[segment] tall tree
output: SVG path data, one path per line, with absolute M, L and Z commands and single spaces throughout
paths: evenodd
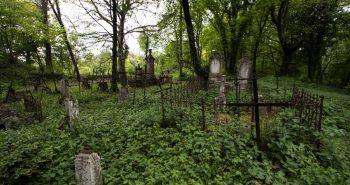
M 117 56 L 118 52 L 118 39 L 117 34 L 118 36 L 117 27 L 117 8 L 118 4 L 117 0 L 112 0 L 112 27 L 113 31 L 112 44 L 112 79 L 111 90 L 114 92 L 118 91 L 117 78 L 118 80 L 118 73 L 117 64 L 118 60 Z
M 283 55 L 282 60 L 282 64 L 279 71 L 279 75 L 288 75 L 290 72 L 290 65 L 292 61 L 292 57 L 295 52 L 299 49 L 302 41 L 301 42 L 300 32 L 298 33 L 296 28 L 297 24 L 295 21 L 293 24 L 293 20 L 297 20 L 292 18 L 295 15 L 291 15 L 291 9 L 290 11 L 291 1 L 289 0 L 281 0 L 278 6 L 278 11 L 276 14 L 276 9 L 274 8 L 271 9 L 271 17 L 274 24 L 277 30 L 278 36 L 279 41 L 282 49 Z
M 184 14 L 184 19 L 186 23 L 187 32 L 188 38 L 188 42 L 190 50 L 190 54 L 192 63 L 192 65 L 197 76 L 207 79 L 207 75 L 208 75 L 205 71 L 201 66 L 201 61 L 198 55 L 197 51 L 195 38 L 192 21 L 191 17 L 189 4 L 188 0 L 181 0 L 183 10 Z
M 41 8 L 43 16 L 43 22 L 45 27 L 44 29 L 45 35 L 45 39 L 44 43 L 45 47 L 45 59 L 46 67 L 49 72 L 53 72 L 52 55 L 52 49 L 51 45 L 49 41 L 49 18 L 48 14 L 49 10 L 49 5 L 48 0 L 41 0 Z
M 64 40 L 65 43 L 69 53 L 71 60 L 73 64 L 75 73 L 78 81 L 80 82 L 80 74 L 76 58 L 73 51 L 73 48 L 68 38 L 68 34 L 66 28 L 62 19 L 61 11 L 60 9 L 59 0 L 49 0 L 49 2 L 54 13 L 58 22 L 59 22 L 60 26 L 61 27 Z

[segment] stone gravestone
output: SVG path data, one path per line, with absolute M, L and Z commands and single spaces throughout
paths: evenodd
M 89 84 L 89 79 L 87 78 L 82 78 L 82 87 L 85 89 L 90 89 L 91 87 L 90 82 Z
M 128 99 L 128 87 L 122 87 L 119 93 L 119 99 L 118 97 L 119 101 L 120 102 L 126 102 Z
M 107 92 L 108 90 L 108 83 L 103 81 L 100 81 L 98 84 L 98 88 L 100 92 Z
M 147 83 L 154 84 L 152 83 L 156 83 L 156 79 L 155 75 L 154 64 L 155 59 L 152 55 L 152 49 L 149 49 L 149 54 L 147 58 L 146 59 L 146 77 Z
M 42 111 L 42 107 L 40 103 L 36 101 L 30 92 L 26 94 L 25 94 L 23 98 L 24 100 L 24 104 L 25 110 L 26 112 L 30 112 L 34 113 L 34 118 L 39 121 L 42 121 L 43 119 Z
M 92 150 L 90 146 L 86 145 L 81 153 L 76 156 L 75 163 L 75 179 L 77 184 L 80 185 L 101 185 L 102 183 L 101 169 L 100 158 L 97 154 L 92 152 Z
M 69 97 L 69 84 L 67 79 L 63 78 L 62 80 L 61 78 L 61 98 L 63 99 L 67 97 Z
M 218 54 L 215 54 L 211 57 L 210 62 L 211 60 L 210 65 L 210 69 L 209 78 L 210 84 L 215 86 L 216 83 L 220 81 L 221 75 L 221 64 L 220 59 Z
M 73 125 L 74 121 L 78 120 L 79 116 L 79 110 L 78 101 L 75 99 L 71 97 L 65 99 L 65 108 L 66 118 L 70 127 Z
M 237 69 L 237 77 L 238 81 L 239 89 L 244 90 L 250 90 L 251 88 L 252 70 L 252 62 L 247 58 L 245 57 L 240 60 L 239 65 Z
M 62 129 L 66 126 L 64 125 L 68 125 L 69 128 L 73 128 L 72 127 L 75 121 L 79 119 L 79 110 L 78 101 L 76 100 L 72 97 L 68 97 L 64 99 L 65 112 L 65 116 L 64 117 L 60 122 L 59 128 Z

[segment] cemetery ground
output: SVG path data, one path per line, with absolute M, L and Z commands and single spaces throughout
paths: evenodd
M 58 103 L 59 94 L 34 93 L 34 98 L 42 97 L 43 122 L 38 122 L 0 131 L 0 184 L 74 184 L 74 160 L 86 143 L 101 157 L 103 184 L 350 184 L 350 94 L 344 90 L 319 86 L 304 82 L 296 81 L 297 87 L 303 87 L 311 92 L 325 96 L 324 105 L 324 113 L 321 133 L 315 133 L 320 140 L 321 146 L 319 150 L 312 143 L 297 141 L 299 126 L 292 110 L 287 108 L 276 111 L 272 117 L 265 120 L 269 126 L 261 131 L 267 148 L 263 151 L 258 151 L 254 138 L 254 132 L 249 122 L 235 119 L 233 115 L 226 115 L 226 123 L 218 123 L 210 112 L 206 114 L 206 129 L 202 131 L 200 104 L 190 108 L 166 108 L 166 117 L 169 124 L 166 128 L 161 126 L 162 119 L 160 97 L 157 86 L 147 88 L 145 102 L 141 88 L 137 89 L 134 100 L 130 91 L 128 102 L 118 102 L 116 94 L 102 93 L 96 91 L 96 83 L 93 91 L 81 89 L 80 93 L 76 84 L 71 87 L 70 92 L 79 102 L 79 120 L 75 122 L 72 128 L 58 129 L 59 123 L 64 116 L 64 107 Z M 279 87 L 288 87 L 287 96 L 290 96 L 294 80 L 289 78 L 282 78 Z M 274 88 L 274 78 L 268 77 L 259 80 L 259 87 Z M 3 105 L 17 112 L 23 112 L 23 101 Z M 16 90 L 25 88 L 20 84 L 13 84 Z M 200 91 L 197 96 L 201 98 L 208 95 Z M 282 94 L 271 94 L 271 96 L 282 96 Z M 5 98 L 3 92 L 1 99 Z

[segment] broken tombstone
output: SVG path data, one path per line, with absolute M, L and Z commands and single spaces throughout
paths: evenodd
M 62 119 L 60 123 L 60 127 L 59 128 L 63 129 L 65 125 L 68 125 L 69 128 L 73 128 L 72 127 L 75 121 L 77 121 L 79 118 L 79 108 L 78 101 L 72 97 L 69 97 L 64 99 L 65 111 L 65 115 L 63 119 Z

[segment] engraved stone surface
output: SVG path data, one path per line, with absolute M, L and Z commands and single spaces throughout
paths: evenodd
M 215 76 L 220 75 L 221 73 L 221 64 L 218 56 L 216 55 L 215 54 L 212 58 L 210 65 L 210 75 Z
M 252 71 L 252 62 L 247 58 L 242 58 L 240 61 L 237 72 L 237 76 L 239 87 L 240 89 L 245 90 L 251 89 L 251 85 Z
M 78 185 L 101 185 L 102 183 L 101 168 L 100 161 L 100 157 L 95 153 L 81 153 L 76 156 L 75 163 L 75 178 Z

